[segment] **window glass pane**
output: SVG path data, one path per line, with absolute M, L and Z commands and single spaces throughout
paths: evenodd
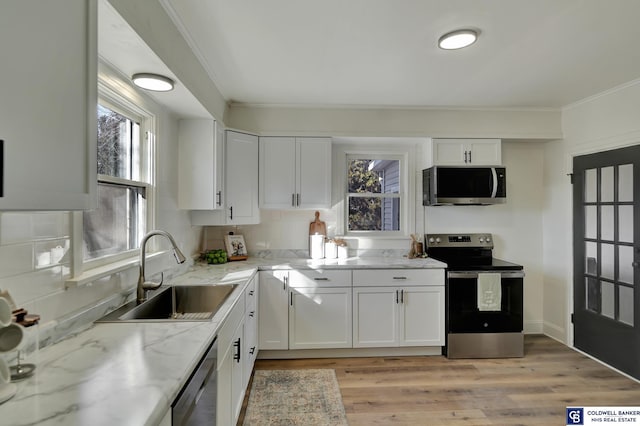
M 349 163 L 347 180 L 349 193 L 400 193 L 400 160 L 381 160 L 359 159 L 351 159 Z
M 585 238 L 597 239 L 597 206 L 585 206 Z
M 614 272 L 615 268 L 614 259 L 614 244 L 601 244 L 601 277 L 610 279 L 614 279 Z
M 84 236 L 84 259 L 88 260 L 110 255 L 138 248 L 145 229 L 146 205 L 144 188 L 99 183 L 97 188 L 98 208 L 94 210 L 84 212 L 83 216 Z
M 618 237 L 619 241 L 633 243 L 633 235 L 634 231 L 633 222 L 633 215 L 634 205 L 619 205 L 618 208 L 619 215 L 618 226 Z
M 633 201 L 633 164 L 628 164 L 619 166 L 619 177 L 618 196 L 619 201 L 626 202 Z
M 634 282 L 634 267 L 632 266 L 633 260 L 633 247 L 629 246 L 618 246 L 619 254 L 619 280 L 626 283 L 633 284 Z
M 598 313 L 600 313 L 601 305 L 601 299 L 600 282 L 595 278 L 587 277 L 585 280 L 586 289 L 585 293 L 586 297 L 586 308 L 591 311 Z
M 601 202 L 612 202 L 614 199 L 614 169 L 611 165 L 611 167 L 606 167 L 601 169 Z
M 622 286 L 619 286 L 619 295 L 620 299 L 619 304 L 619 321 L 634 326 L 634 289 Z
M 597 276 L 597 243 L 593 242 L 586 242 L 585 247 L 585 255 L 586 259 L 585 270 L 588 274 Z
M 135 167 L 135 173 L 133 160 L 136 153 L 139 161 L 139 135 L 140 131 L 139 124 L 124 116 L 101 105 L 98 105 L 98 144 L 97 149 L 98 165 L 98 174 L 100 174 L 127 179 L 139 178 L 139 167 Z
M 601 289 L 602 293 L 601 306 L 601 314 L 610 318 L 615 318 L 615 288 L 614 284 L 607 282 L 601 282 Z
M 597 202 L 597 169 L 590 169 L 585 171 L 585 202 Z
M 614 206 L 610 205 L 602 205 L 601 208 L 601 239 L 605 240 L 614 241 Z
M 349 197 L 349 231 L 399 231 L 400 205 L 400 199 L 396 197 L 392 198 L 386 197 Z

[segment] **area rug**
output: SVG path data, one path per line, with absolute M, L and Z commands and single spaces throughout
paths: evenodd
M 243 425 L 248 426 L 320 425 L 325 426 L 339 426 L 348 425 L 340 391 L 334 369 L 310 369 L 308 370 L 255 370 L 250 392 L 248 405 Z

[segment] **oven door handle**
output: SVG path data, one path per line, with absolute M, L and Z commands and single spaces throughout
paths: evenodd
M 479 273 L 500 273 L 502 279 L 509 278 L 524 278 L 525 274 L 524 271 L 485 271 L 481 272 L 475 271 L 461 271 L 451 272 L 452 271 L 448 272 L 448 278 L 463 279 L 477 279 Z

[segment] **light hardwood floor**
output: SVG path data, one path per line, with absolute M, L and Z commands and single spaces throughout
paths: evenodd
M 442 356 L 416 357 L 345 358 L 292 360 L 258 360 L 255 369 L 284 369 L 333 368 L 336 372 L 348 420 L 351 426 L 366 425 L 564 425 L 566 406 L 640 406 L 640 384 L 545 336 L 528 334 L 525 339 L 525 357 L 512 359 L 468 360 L 450 360 Z M 242 425 L 243 409 L 239 424 Z

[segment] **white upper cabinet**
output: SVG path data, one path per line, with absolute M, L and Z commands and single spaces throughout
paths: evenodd
M 304 138 L 284 137 L 260 137 L 260 207 L 267 209 L 293 209 L 300 208 L 304 209 L 329 208 L 331 201 L 331 139 L 315 137 Z
M 224 171 L 223 210 L 191 210 L 192 225 L 228 225 L 257 224 L 260 220 L 258 204 L 258 136 L 226 130 L 224 149 L 225 154 Z
M 502 164 L 501 151 L 501 139 L 432 139 L 432 165 L 474 166 L 485 166 L 489 165 L 494 166 Z
M 211 210 L 222 209 L 224 205 L 223 198 L 224 144 L 224 128 L 218 121 L 211 119 L 184 119 L 179 121 L 179 208 L 191 210 Z
M 0 83 L 0 138 L 2 148 L 0 174 L 0 210 L 84 210 L 96 207 L 97 161 L 97 6 L 95 0 L 3 0 L 0 4 L 0 51 L 2 55 L 2 67 Z

